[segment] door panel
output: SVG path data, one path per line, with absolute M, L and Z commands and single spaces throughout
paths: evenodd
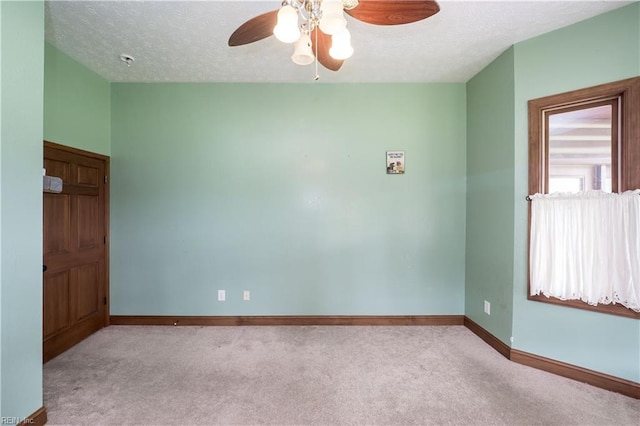
M 49 176 L 55 176 L 61 178 L 63 181 L 63 183 L 70 183 L 69 176 L 70 178 L 70 164 L 67 162 L 54 160 L 45 158 L 44 162 L 44 166 Z
M 45 212 L 43 226 L 46 231 L 44 233 L 43 244 L 44 256 L 51 255 L 68 253 L 70 245 L 70 196 L 63 194 L 53 194 L 45 193 L 43 200 L 43 208 Z
M 76 199 L 77 205 L 77 246 L 78 250 L 84 250 L 93 248 L 98 246 L 101 232 L 99 228 L 100 221 L 99 218 L 99 201 L 98 197 L 94 196 L 78 195 Z
M 107 294 L 106 267 L 108 260 L 106 246 L 107 201 L 106 176 L 108 157 L 93 154 L 45 142 L 44 165 L 47 175 L 63 178 L 63 190 L 61 194 L 45 193 L 43 204 L 43 261 L 47 267 L 43 277 L 43 357 L 45 362 L 66 350 L 107 324 L 108 313 L 106 309 Z
M 43 296 L 44 302 L 44 310 L 43 314 L 44 328 L 43 334 L 45 339 L 51 336 L 57 332 L 68 327 L 69 323 L 69 294 L 70 275 L 69 271 L 65 271 L 55 274 L 49 274 L 44 283 L 44 292 Z
M 78 165 L 77 172 L 77 176 L 78 176 L 77 180 L 79 185 L 83 185 L 97 187 L 99 179 L 99 171 L 97 168 L 89 167 Z
M 91 315 L 99 312 L 99 292 L 97 288 L 93 283 L 97 281 L 99 273 L 98 274 L 99 266 L 97 262 L 96 264 L 86 265 L 76 269 L 75 280 L 77 307 L 77 314 L 75 318 L 76 320 L 80 320 Z

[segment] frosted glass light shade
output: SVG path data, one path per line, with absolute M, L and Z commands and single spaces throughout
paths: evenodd
M 277 39 L 285 43 L 294 43 L 300 36 L 300 30 L 298 26 L 298 14 L 295 8 L 289 5 L 285 5 L 278 11 L 277 18 L 277 23 L 274 28 L 273 33 Z
M 321 5 L 322 17 L 319 24 L 320 28 L 325 34 L 332 35 L 337 33 L 345 29 L 347 24 L 343 11 L 343 4 L 341 0 L 324 0 Z
M 312 50 L 310 37 L 306 34 L 302 34 L 299 39 L 295 43 L 295 49 L 293 54 L 291 58 L 293 62 L 299 65 L 306 65 L 310 64 L 314 61 L 315 57 Z
M 348 58 L 352 56 L 354 50 L 353 49 L 350 41 L 351 37 L 349 31 L 345 28 L 344 30 L 332 36 L 332 46 L 329 50 L 330 56 L 338 60 L 343 60 Z

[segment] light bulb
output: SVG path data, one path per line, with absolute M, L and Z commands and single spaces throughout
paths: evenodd
M 347 24 L 343 11 L 343 5 L 341 0 L 324 0 L 321 5 L 322 17 L 319 24 L 320 28 L 325 34 L 332 35 L 337 33 L 345 29 Z
M 329 50 L 329 54 L 335 59 L 339 60 L 343 60 L 348 58 L 352 56 L 354 50 L 353 49 L 350 41 L 351 37 L 349 32 L 346 28 L 339 33 L 332 35 L 332 46 Z
M 312 50 L 311 46 L 311 40 L 308 34 L 302 34 L 295 44 L 295 48 L 292 58 L 293 62 L 299 65 L 306 65 L 310 64 L 314 61 L 315 57 Z
M 300 36 L 300 31 L 298 25 L 298 14 L 295 8 L 289 5 L 285 5 L 278 11 L 277 18 L 277 24 L 274 28 L 273 33 L 277 39 L 285 43 L 294 43 Z

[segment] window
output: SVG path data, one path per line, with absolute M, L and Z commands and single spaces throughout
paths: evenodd
M 574 192 L 592 190 L 612 191 L 612 178 L 617 175 L 613 160 L 618 149 L 617 126 L 617 97 L 603 102 L 590 102 L 578 106 L 563 107 L 543 112 L 548 143 L 548 192 Z
M 529 194 L 561 192 L 575 192 L 595 189 L 610 192 L 621 192 L 640 188 L 640 77 L 629 79 L 533 100 L 529 101 Z M 567 301 L 541 296 L 528 296 L 533 300 L 636 318 L 640 318 L 640 314 L 617 304 L 591 306 L 583 302 L 574 300 Z

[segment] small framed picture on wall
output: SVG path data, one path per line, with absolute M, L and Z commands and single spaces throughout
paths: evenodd
M 386 151 L 386 166 L 387 174 L 405 174 L 405 151 Z

